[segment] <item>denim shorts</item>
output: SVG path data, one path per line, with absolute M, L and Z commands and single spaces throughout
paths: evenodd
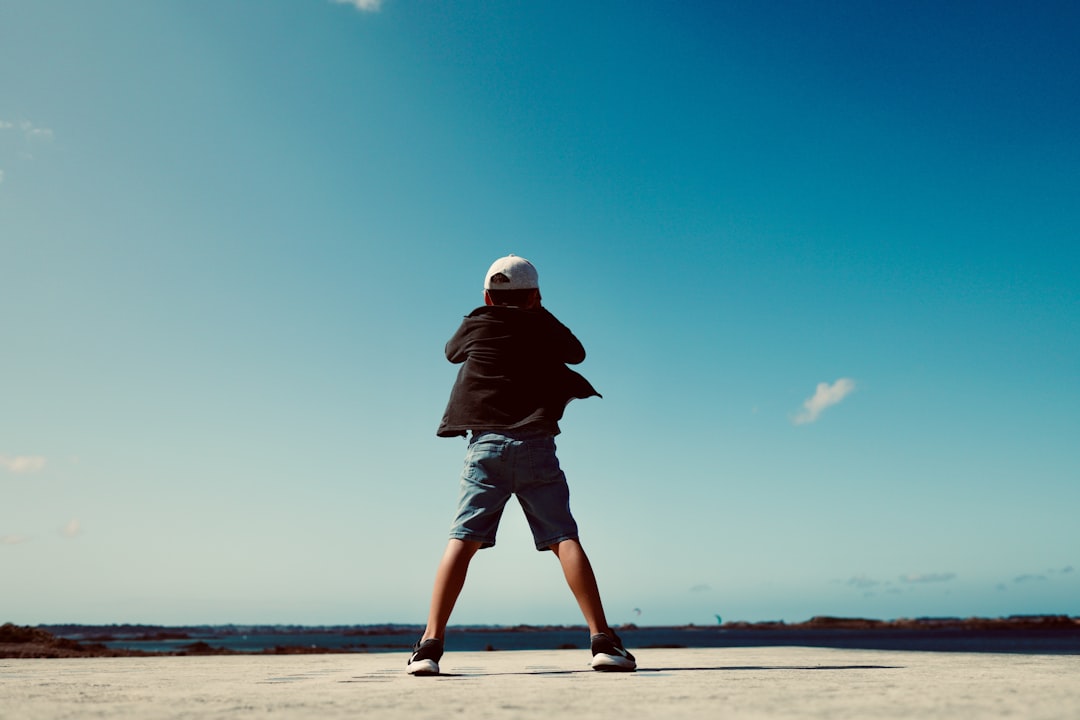
M 569 491 L 565 475 L 559 465 L 553 435 L 534 431 L 478 431 L 471 434 L 463 468 L 457 515 L 450 532 L 451 538 L 481 542 L 481 548 L 494 547 L 498 527 L 504 507 L 512 494 L 516 495 L 529 523 L 537 550 L 545 550 L 558 542 L 578 538 L 578 528 L 569 508 Z

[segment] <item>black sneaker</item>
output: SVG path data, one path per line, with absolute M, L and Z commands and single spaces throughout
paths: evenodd
M 420 676 L 433 675 L 438 675 L 440 671 L 438 663 L 442 656 L 444 651 L 442 639 L 433 638 L 422 642 L 418 641 L 414 646 L 412 655 L 407 664 L 407 673 Z
M 636 661 L 633 655 L 624 648 L 620 639 L 613 631 L 610 636 L 603 633 L 591 635 L 591 648 L 593 656 L 591 666 L 594 670 L 603 671 L 631 672 L 636 670 Z

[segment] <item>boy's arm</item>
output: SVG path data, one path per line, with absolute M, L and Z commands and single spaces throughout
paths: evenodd
M 539 311 L 545 313 L 551 321 L 553 330 L 551 335 L 552 349 L 560 362 L 568 364 L 578 364 L 584 361 L 586 354 L 584 347 L 572 332 L 544 307 Z
M 458 364 L 465 362 L 468 356 L 465 351 L 466 345 L 466 340 L 465 323 L 463 322 L 455 333 L 445 346 L 445 353 L 448 360 L 452 363 Z

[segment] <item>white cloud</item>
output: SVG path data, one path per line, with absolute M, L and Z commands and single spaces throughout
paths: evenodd
M 41 471 L 45 466 L 46 462 L 46 458 L 39 456 L 22 456 L 8 457 L 0 454 L 0 466 L 14 473 L 31 473 Z
M 64 537 L 73 538 L 81 533 L 80 523 L 78 519 L 73 518 L 67 523 L 63 529 Z
M 9 162 L 13 157 L 22 160 L 34 160 L 33 149 L 47 146 L 52 143 L 54 136 L 53 130 L 45 127 L 40 127 L 29 121 L 10 121 L 0 119 L 0 131 L 12 130 L 22 135 L 21 140 L 16 137 L 11 146 L 3 148 L 4 156 L 0 157 L 0 161 Z M 0 184 L 6 180 L 4 171 L 0 169 Z M 9 145 L 5 141 L 5 146 Z
M 54 132 L 52 129 L 38 126 L 29 121 L 21 121 L 17 123 L 10 121 L 0 120 L 0 130 L 9 130 L 17 128 L 21 131 L 26 139 L 45 140 L 52 140 L 54 136 Z
M 13 130 L 17 127 L 27 139 L 33 138 L 41 140 L 49 140 L 53 139 L 53 132 L 51 127 L 40 127 L 27 120 L 16 123 L 6 120 L 0 120 L 0 130 Z
M 53 130 L 36 126 L 32 123 L 28 121 L 23 121 L 20 126 L 27 138 L 33 138 L 49 140 L 53 139 Z
M 900 580 L 905 583 L 928 583 L 947 582 L 953 580 L 957 577 L 956 573 L 950 572 L 944 573 L 924 573 L 908 574 L 900 577 Z
M 375 12 L 379 10 L 383 0 L 331 0 L 337 4 L 347 4 L 353 6 L 359 10 L 367 12 Z
M 23 543 L 29 539 L 24 536 L 18 535 L 5 535 L 0 537 L 0 545 L 15 545 Z
M 811 423 L 817 420 L 823 410 L 840 402 L 856 388 L 854 380 L 847 378 L 840 378 L 831 384 L 824 382 L 818 384 L 814 395 L 806 400 L 803 405 L 803 410 L 793 418 L 794 424 L 798 425 Z

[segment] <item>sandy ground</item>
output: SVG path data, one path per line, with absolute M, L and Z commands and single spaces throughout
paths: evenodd
M 426 679 L 405 675 L 405 654 L 41 659 L 0 659 L 0 719 L 9 720 L 72 718 L 386 718 L 545 718 L 860 718 L 1080 718 L 1080 656 L 927 653 L 791 648 L 663 649 L 637 651 L 640 670 L 631 674 L 596 673 L 587 668 L 588 654 L 580 650 L 448 653 L 442 661 L 443 675 Z

